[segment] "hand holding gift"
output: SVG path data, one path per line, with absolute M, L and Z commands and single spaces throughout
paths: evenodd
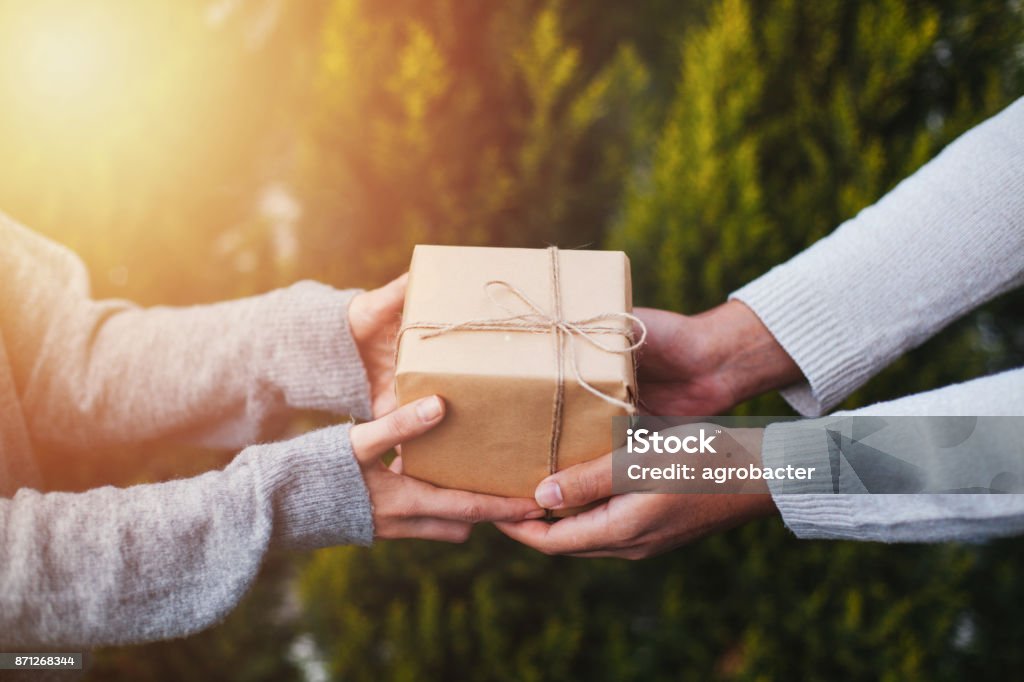
M 445 414 L 445 403 L 435 395 L 414 402 L 374 421 L 353 426 L 350 436 L 352 446 L 372 501 L 375 537 L 380 539 L 417 538 L 454 542 L 466 541 L 474 524 L 483 521 L 516 521 L 540 517 L 544 513 L 530 499 L 510 499 L 455 490 L 445 490 L 403 475 L 400 457 L 388 468 L 381 460 L 382 456 L 406 440 L 424 434 L 442 422 Z
M 551 509 L 600 503 L 582 514 L 551 524 L 528 521 L 495 524 L 509 537 L 548 554 L 636 559 L 652 556 L 751 519 L 776 513 L 772 497 L 765 488 L 761 494 L 659 494 L 637 493 L 612 496 L 612 454 L 565 470 L 545 478 L 534 491 L 538 505 Z M 660 415 L 716 415 L 773 385 L 784 385 L 799 380 L 799 370 L 749 308 L 738 301 L 731 301 L 701 315 L 687 316 L 668 311 L 640 308 L 636 312 L 648 329 L 648 340 L 639 369 L 639 390 L 647 410 Z M 757 428 L 742 432 L 745 450 L 760 459 L 762 433 Z
M 353 297 L 348 310 L 348 321 L 353 339 L 358 349 L 369 383 L 372 413 L 375 418 L 393 411 L 396 406 L 393 386 L 395 352 L 394 343 L 405 298 L 408 275 L 403 274 L 380 288 L 365 291 Z

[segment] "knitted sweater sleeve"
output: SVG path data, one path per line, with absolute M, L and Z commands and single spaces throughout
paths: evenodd
M 763 451 L 764 465 L 772 467 L 791 465 L 816 468 L 815 481 L 769 481 L 772 495 L 785 523 L 798 537 L 896 542 L 976 541 L 1024 533 L 1024 494 L 1019 493 L 1024 461 L 1024 417 L 1024 368 L 1022 368 L 828 417 L 773 424 L 766 428 Z M 992 486 L 1009 494 L 963 492 Z M 915 488 L 923 490 L 915 494 L 885 493 L 887 489 L 904 491 Z M 836 438 L 842 441 L 842 455 L 833 446 Z M 866 456 L 856 458 L 862 448 Z
M 93 301 L 85 267 L 73 253 L 0 215 L 0 270 L 4 279 L 0 294 L 0 321 L 25 418 L 35 443 L 68 451 L 88 451 L 120 444 L 175 437 L 214 447 L 239 448 L 262 439 L 275 422 L 290 409 L 315 409 L 370 418 L 368 380 L 347 323 L 348 304 L 357 291 L 339 291 L 315 282 L 304 282 L 263 295 L 211 305 L 143 308 L 119 300 Z
M 111 445 L 175 436 L 218 447 L 240 447 L 263 440 L 262 433 L 290 408 L 320 409 L 369 417 L 368 387 L 364 371 L 347 326 L 347 308 L 353 294 L 308 282 L 262 296 L 209 306 L 143 309 L 122 301 L 92 301 L 84 266 L 71 252 L 0 216 L 0 331 L 17 399 L 0 418 L 25 422 L 32 442 L 93 456 Z M 103 487 L 81 493 L 45 493 L 25 487 L 0 500 L 0 643 L 14 647 L 83 646 L 144 641 L 189 634 L 215 623 L 240 600 L 270 549 L 370 543 L 374 534 L 370 498 L 349 441 L 348 424 L 309 433 L 288 442 L 247 446 L 225 469 L 186 479 L 127 488 Z
M 0 498 L 0 586 L 0 645 L 21 647 L 90 646 L 143 642 L 192 634 L 217 622 L 236 605 L 253 581 L 267 551 L 273 547 L 304 549 L 340 544 L 369 544 L 374 534 L 369 497 L 349 442 L 347 424 L 308 433 L 288 442 L 248 447 L 227 468 L 192 478 L 126 488 L 103 487 L 80 493 L 43 493 L 23 487 L 13 498 Z
M 801 369 L 807 381 L 782 391 L 794 408 L 807 417 L 823 414 L 905 351 L 916 346 L 976 306 L 1024 282 L 1024 99 L 1019 100 L 997 115 L 961 136 L 931 161 L 877 202 L 800 254 L 732 294 L 751 308 Z

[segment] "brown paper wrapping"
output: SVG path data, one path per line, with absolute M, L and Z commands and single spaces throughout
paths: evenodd
M 488 331 L 460 329 L 429 337 L 431 330 L 405 328 L 399 340 L 395 383 L 399 405 L 436 393 L 446 399 L 447 417 L 436 429 L 402 446 L 404 473 L 440 486 L 504 496 L 532 497 L 537 483 L 549 474 L 555 389 L 557 385 L 556 344 L 553 333 L 515 330 Z M 551 257 L 549 250 L 418 245 L 414 249 L 402 327 L 420 323 L 453 324 L 530 312 L 508 289 L 485 286 L 489 280 L 504 280 L 548 312 L 553 304 Z M 610 313 L 631 313 L 631 283 L 628 257 L 622 252 L 607 251 L 557 250 L 562 311 L 564 320 L 581 320 Z M 560 469 L 603 455 L 612 449 L 611 417 L 627 414 L 626 410 L 586 391 L 576 380 L 570 353 L 563 351 L 564 400 L 555 468 Z M 580 375 L 598 391 L 618 400 L 632 403 L 636 394 L 632 353 L 605 352 L 576 335 L 568 335 L 563 343 L 572 345 Z M 619 317 L 602 321 L 600 326 L 621 329 L 623 334 L 600 334 L 600 342 L 615 349 L 629 349 L 630 320 Z

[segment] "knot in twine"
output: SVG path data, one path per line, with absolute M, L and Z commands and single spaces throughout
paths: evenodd
M 483 285 L 487 295 L 495 305 L 509 314 L 505 317 L 479 318 L 456 323 L 417 322 L 403 325 L 399 332 L 399 339 L 408 329 L 426 329 L 431 331 L 420 338 L 425 340 L 460 331 L 509 331 L 551 335 L 555 347 L 556 381 L 553 403 L 549 461 L 549 473 L 557 472 L 557 455 L 564 409 L 565 380 L 564 371 L 566 354 L 575 380 L 580 387 L 601 400 L 624 409 L 632 415 L 637 411 L 635 405 L 601 391 L 585 380 L 580 370 L 571 337 L 578 337 L 604 352 L 616 354 L 630 354 L 643 346 L 648 333 L 644 322 L 634 315 L 622 312 L 609 312 L 578 320 L 569 320 L 564 317 L 562 309 L 558 248 L 553 246 L 546 249 L 550 255 L 550 270 L 553 305 L 550 313 L 533 301 L 519 288 L 505 280 L 490 280 Z M 518 313 L 495 298 L 492 292 L 496 286 L 510 293 L 527 307 L 528 312 Z M 614 348 L 597 337 L 608 334 L 624 336 L 630 344 L 624 348 Z M 637 339 L 631 327 L 623 328 L 602 324 L 613 320 L 628 320 L 641 331 Z

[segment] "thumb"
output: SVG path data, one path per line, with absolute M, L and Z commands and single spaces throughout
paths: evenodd
M 549 509 L 560 509 L 581 506 L 612 496 L 612 457 L 610 453 L 599 458 L 570 467 L 549 476 L 540 482 L 535 491 L 535 498 L 539 506 Z
M 350 441 L 357 460 L 363 464 L 377 459 L 396 446 L 428 431 L 439 423 L 443 419 L 445 411 L 444 401 L 438 396 L 430 396 L 405 405 L 376 420 L 354 426 L 350 432 Z

